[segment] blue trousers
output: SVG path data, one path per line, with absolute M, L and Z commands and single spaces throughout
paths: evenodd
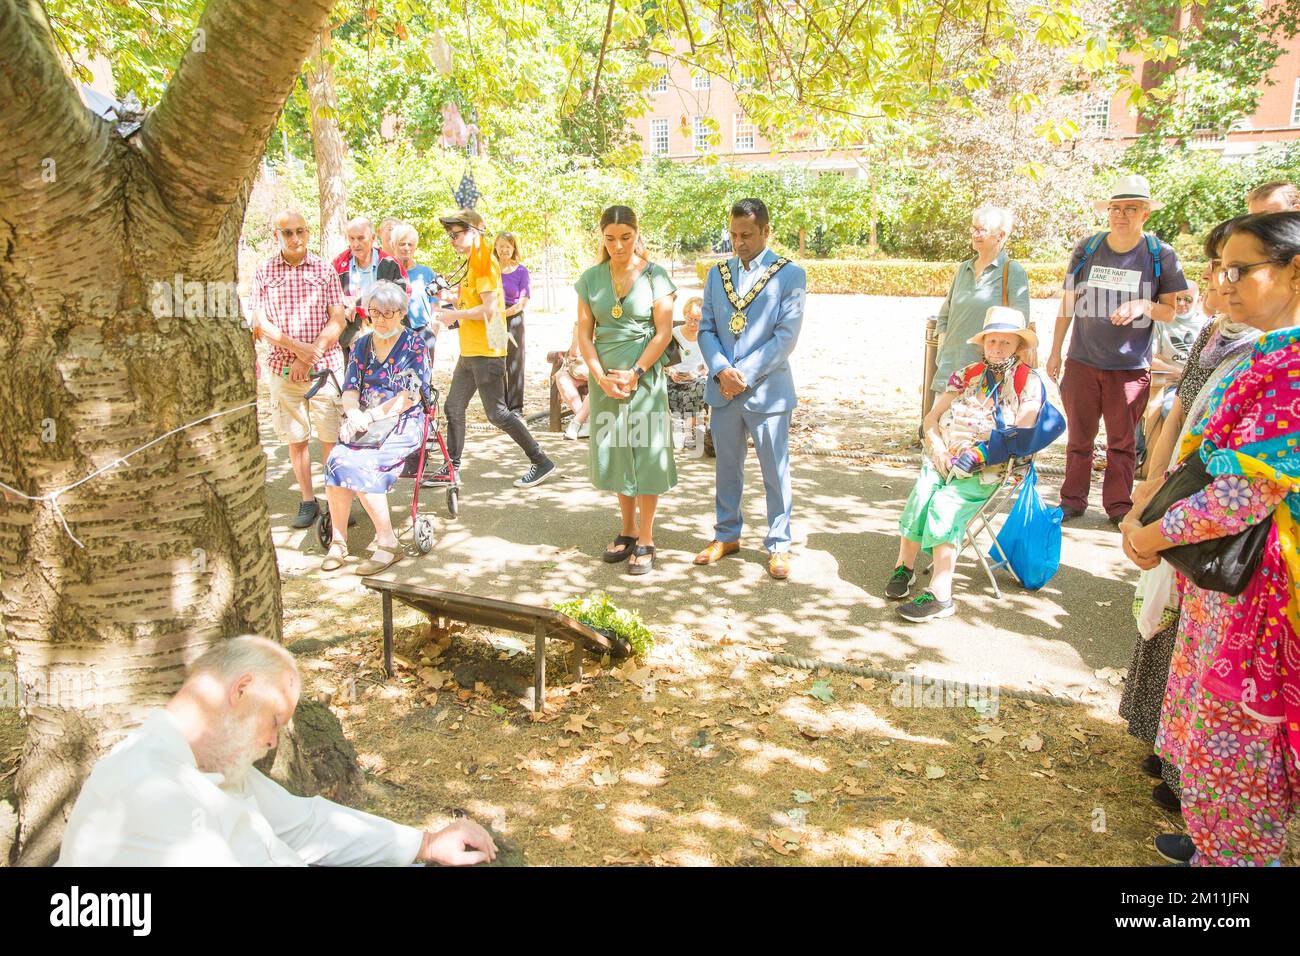
M 739 541 L 743 522 L 741 507 L 749 435 L 753 437 L 764 483 L 769 528 L 764 545 L 770 553 L 789 551 L 791 541 L 790 518 L 792 507 L 792 496 L 788 441 L 791 412 L 766 413 L 744 411 L 738 401 L 711 409 L 711 428 L 716 454 L 716 512 L 715 539 L 724 542 Z

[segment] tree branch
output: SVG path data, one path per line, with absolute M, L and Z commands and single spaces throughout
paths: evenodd
M 296 81 L 314 39 L 326 22 L 333 0 L 208 0 L 192 43 L 157 108 L 147 118 L 140 134 L 140 146 L 165 204 L 201 238 L 215 232 L 252 177 L 287 96 Z
M 71 209 L 85 211 L 86 197 L 103 194 L 93 179 L 109 169 L 107 142 L 112 128 L 83 105 L 57 54 L 53 32 L 38 0 L 0 0 L 0 217 L 14 224 L 18 236 L 46 232 Z M 0 259 L 6 255 L 0 244 Z
M 594 105 L 598 102 L 599 86 L 604 61 L 612 28 L 612 22 L 617 0 L 609 0 L 607 16 L 594 75 L 592 87 L 592 101 Z

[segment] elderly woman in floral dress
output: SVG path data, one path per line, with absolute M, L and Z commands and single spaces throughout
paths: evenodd
M 342 406 L 344 415 L 338 443 L 326 463 L 325 474 L 333 536 L 322 570 L 340 569 L 347 557 L 346 524 L 353 495 L 358 496 L 376 528 L 376 549 L 371 558 L 354 568 L 361 575 L 376 574 L 400 560 L 401 552 L 392 526 L 386 494 L 401 474 L 405 459 L 419 448 L 423 439 L 424 412 L 418 394 L 429 382 L 431 360 L 422 334 L 403 325 L 409 304 L 407 294 L 393 282 L 377 282 L 368 290 L 367 315 L 374 328 L 355 342 L 343 382 Z M 364 435 L 379 444 L 359 443 Z M 368 434 L 382 427 L 386 435 Z
M 1300 792 L 1300 607 L 1300 460 L 1295 437 L 1300 414 L 1300 212 L 1242 217 L 1231 225 L 1224 243 L 1219 283 L 1231 316 L 1264 332 L 1237 371 L 1214 388 L 1208 413 L 1184 439 L 1182 458 L 1198 453 L 1212 477 L 1207 487 L 1172 505 L 1160 520 L 1144 526 L 1127 518 L 1122 525 L 1126 555 L 1143 570 L 1155 567 L 1163 549 L 1233 535 L 1264 521 L 1272 524 L 1261 558 L 1245 590 L 1238 596 L 1197 588 L 1180 575 L 1181 614 L 1155 750 L 1181 770 L 1182 810 L 1189 833 L 1157 836 L 1156 849 L 1168 859 L 1200 865 L 1277 865 Z

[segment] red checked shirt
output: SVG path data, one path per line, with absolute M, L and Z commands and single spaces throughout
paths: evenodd
M 339 282 L 331 265 L 309 251 L 298 266 L 290 266 L 279 253 L 259 266 L 254 276 L 250 306 L 252 310 L 262 310 L 266 317 L 280 332 L 309 345 L 315 341 L 329 320 L 329 307 L 343 305 Z M 291 366 L 296 356 L 286 348 L 274 347 L 268 359 L 268 369 L 275 376 Z M 342 350 L 335 344 L 313 367 L 313 372 L 328 368 L 341 375 L 343 368 Z

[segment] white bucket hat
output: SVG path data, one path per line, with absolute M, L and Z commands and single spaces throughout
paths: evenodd
M 1096 201 L 1092 204 L 1097 212 L 1105 213 L 1110 202 L 1118 200 L 1131 199 L 1137 200 L 1147 203 L 1151 212 L 1163 207 L 1163 203 L 1152 200 L 1151 195 L 1150 185 L 1147 179 L 1140 175 L 1128 175 L 1119 178 L 1114 184 L 1109 199 Z
M 1036 333 L 1028 328 L 1024 314 L 1018 309 L 1001 306 L 993 306 L 987 310 L 981 332 L 969 339 L 968 344 L 980 346 L 985 335 L 989 333 L 1005 333 L 1018 335 L 1030 349 L 1037 348 L 1038 344 Z

